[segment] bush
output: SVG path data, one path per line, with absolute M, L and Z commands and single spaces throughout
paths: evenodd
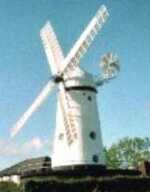
M 87 178 L 89 179 L 75 181 L 75 180 L 70 181 L 66 181 L 62 179 L 61 181 L 54 180 L 48 181 L 39 181 L 41 182 L 35 181 L 30 181 L 26 182 L 25 187 L 25 192 L 74 192 L 123 192 L 150 192 L 150 178 L 148 177 L 127 177 L 117 176 L 119 177 L 95 178 Z
M 21 189 L 21 187 L 12 182 L 0 182 L 0 192 L 22 192 Z

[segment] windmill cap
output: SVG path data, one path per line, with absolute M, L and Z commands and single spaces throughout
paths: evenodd
M 76 70 L 72 71 L 70 75 L 68 75 L 65 79 L 64 77 L 65 86 L 66 88 L 73 87 L 81 86 L 92 87 L 96 89 L 96 86 L 94 80 L 93 75 L 92 75 L 89 73 L 83 70 L 84 69 L 77 68 Z

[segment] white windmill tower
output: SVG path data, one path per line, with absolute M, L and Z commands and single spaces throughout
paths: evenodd
M 100 129 L 100 124 L 96 99 L 97 87 L 108 81 L 110 79 L 115 77 L 119 69 L 118 58 L 111 54 L 106 54 L 102 59 L 101 65 L 103 73 L 101 77 L 96 78 L 79 67 L 80 60 L 87 50 L 94 38 L 105 22 L 108 17 L 108 12 L 105 6 L 103 4 L 87 27 L 66 57 L 64 57 L 56 36 L 50 23 L 48 21 L 41 31 L 41 37 L 53 77 L 47 84 L 36 99 L 31 106 L 23 115 L 11 130 L 12 137 L 16 135 L 35 111 L 40 107 L 42 103 L 57 85 L 59 89 L 56 119 L 56 129 L 52 159 L 52 169 L 59 169 L 71 167 L 88 166 L 105 166 L 103 151 L 103 147 Z

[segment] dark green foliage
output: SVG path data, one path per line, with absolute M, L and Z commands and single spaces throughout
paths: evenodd
M 11 182 L 0 182 L 0 192 L 23 192 L 21 190 L 21 186 L 17 186 L 17 185 Z
M 64 180 L 60 181 L 46 181 L 42 182 L 30 181 L 25 184 L 25 192 L 107 192 L 136 192 L 150 192 L 150 178 L 130 177 L 112 177 L 107 178 L 91 178 L 79 181 L 71 180 L 73 181 L 68 182 Z
M 24 190 L 21 190 L 21 185 L 20 187 L 10 182 L 4 182 L 0 183 L 0 192 L 107 192 L 136 192 L 150 192 L 150 177 L 128 177 L 119 176 L 115 177 L 89 177 L 79 180 L 78 178 L 77 180 L 73 178 L 68 180 L 68 179 L 57 179 L 46 181 L 29 181 L 25 182 L 24 186 Z
M 112 144 L 112 146 L 107 149 L 105 147 L 106 163 L 109 168 L 121 168 L 125 167 L 128 168 L 132 167 L 133 168 L 137 168 L 137 167 L 142 161 L 146 160 L 150 160 L 150 139 L 148 138 L 139 138 L 137 137 L 133 138 L 129 138 L 128 137 L 121 139 L 118 143 L 114 144 Z

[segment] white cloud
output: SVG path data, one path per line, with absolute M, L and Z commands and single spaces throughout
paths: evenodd
M 16 144 L 11 141 L 0 140 L 0 156 L 10 157 L 13 156 L 26 156 L 31 154 L 40 153 L 45 146 L 46 148 L 47 143 L 43 141 L 38 137 L 33 137 L 32 139 L 22 144 L 23 145 Z
M 16 146 L 14 144 L 7 141 L 1 139 L 0 142 L 0 156 L 8 156 L 10 154 L 14 154 L 18 151 L 16 151 Z
M 23 151 L 30 151 L 34 150 L 38 151 L 42 149 L 43 148 L 45 143 L 44 144 L 44 140 L 43 142 L 39 137 L 34 137 L 36 138 L 33 138 L 29 141 L 25 143 L 24 143 L 22 147 Z

